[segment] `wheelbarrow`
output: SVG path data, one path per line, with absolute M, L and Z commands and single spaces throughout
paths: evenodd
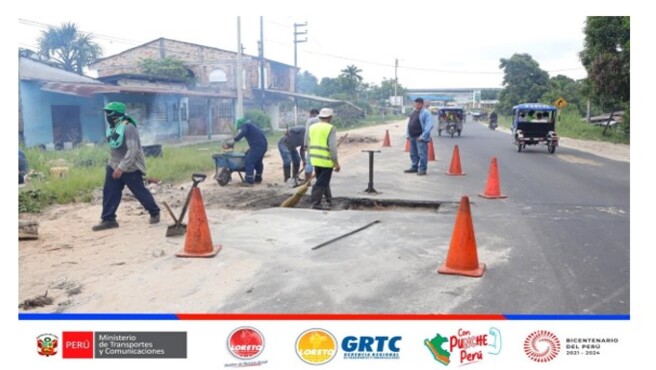
M 212 157 L 215 163 L 215 178 L 220 186 L 226 186 L 232 179 L 232 173 L 237 172 L 242 182 L 246 181 L 240 172 L 245 172 L 245 161 L 246 153 L 234 152 L 225 152 L 223 153 L 213 154 Z

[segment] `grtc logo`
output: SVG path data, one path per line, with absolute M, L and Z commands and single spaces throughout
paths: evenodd
M 323 329 L 311 329 L 302 333 L 298 338 L 296 342 L 296 352 L 300 359 L 305 362 L 312 365 L 322 365 L 332 360 L 335 356 L 337 352 L 337 342 L 335 337 L 329 332 Z
M 228 348 L 231 354 L 235 357 L 242 360 L 250 360 L 260 355 L 264 348 L 264 337 L 257 329 L 250 327 L 241 327 L 234 330 L 228 337 Z
M 559 353 L 560 349 L 560 342 L 557 336 L 550 332 L 545 330 L 538 330 L 528 335 L 524 343 L 524 350 L 527 356 L 532 360 L 541 363 L 552 361 Z
M 354 336 L 347 336 L 342 340 L 341 347 L 345 353 L 344 356 L 345 359 L 399 359 L 399 353 L 400 349 L 397 343 L 403 338 L 400 336 L 391 337 L 385 336 L 378 336 L 374 337 L 368 336 L 362 336 L 358 337 Z

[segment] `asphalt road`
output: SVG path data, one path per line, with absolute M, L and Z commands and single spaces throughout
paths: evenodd
M 471 181 L 482 183 L 486 181 L 490 158 L 495 155 L 498 160 L 502 193 L 511 194 L 507 201 L 478 200 L 476 205 L 478 217 L 475 221 L 478 235 L 501 235 L 512 251 L 508 263 L 497 266 L 495 273 L 487 275 L 471 293 L 471 299 L 455 308 L 453 312 L 565 313 L 628 314 L 630 309 L 630 198 L 629 163 L 614 161 L 576 150 L 558 147 L 555 154 L 549 154 L 545 145 L 529 146 L 518 154 L 507 133 L 492 131 L 479 124 L 468 122 L 460 138 L 438 137 L 436 144 L 443 149 L 457 143 Z

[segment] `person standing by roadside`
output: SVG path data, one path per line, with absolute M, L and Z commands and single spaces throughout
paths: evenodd
M 309 128 L 311 125 L 320 121 L 319 117 L 318 119 L 319 110 L 315 109 L 310 109 L 310 118 L 306 121 L 305 130 L 305 135 L 304 144 L 305 148 L 308 148 L 308 140 Z M 307 153 L 308 157 L 305 162 L 306 163 L 305 168 L 305 180 L 308 181 L 312 175 L 313 169 L 311 162 L 309 159 L 309 150 Z
M 403 172 L 408 173 L 417 173 L 418 176 L 426 175 L 427 167 L 427 159 L 428 143 L 430 139 L 430 134 L 433 127 L 433 122 L 431 114 L 428 110 L 424 108 L 424 99 L 420 97 L 415 100 L 415 108 L 409 117 L 406 135 L 410 142 L 410 151 L 411 167 Z
M 135 197 L 150 214 L 150 224 L 157 224 L 160 220 L 160 210 L 149 190 L 145 187 L 143 178 L 146 173 L 145 157 L 141 145 L 135 120 L 125 113 L 126 109 L 125 104 L 118 102 L 110 102 L 104 107 L 105 116 L 108 126 L 106 133 L 107 140 L 110 147 L 110 158 L 106 168 L 105 181 L 103 191 L 103 205 L 100 223 L 92 227 L 93 232 L 119 227 L 116 217 L 116 212 L 121 201 L 123 189 L 126 185 Z
M 324 195 L 329 206 L 332 205 L 332 196 L 330 188 L 330 183 L 333 170 L 338 173 L 341 169 L 338 160 L 337 150 L 336 129 L 331 123 L 333 112 L 331 108 L 323 108 L 318 115 L 320 122 L 312 124 L 309 129 L 308 138 L 308 147 L 310 160 L 316 174 L 316 183 L 312 186 L 311 199 L 313 209 L 324 209 L 321 204 Z

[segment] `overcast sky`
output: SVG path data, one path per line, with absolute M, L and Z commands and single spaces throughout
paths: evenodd
M 555 8 L 536 11 L 524 8 L 520 13 L 506 0 L 474 6 L 472 1 L 446 6 L 429 1 L 405 7 L 399 2 L 393 8 L 381 2 L 359 7 L 352 3 L 346 11 L 326 13 L 317 10 L 313 15 L 291 16 L 264 16 L 265 57 L 292 65 L 294 61 L 294 23 L 308 23 L 307 27 L 298 30 L 307 30 L 307 42 L 298 44 L 298 66 L 318 77 L 336 77 L 349 63 L 361 68 L 365 82 L 378 83 L 384 78 L 393 79 L 395 58 L 399 60 L 398 76 L 400 84 L 412 88 L 435 87 L 501 87 L 503 74 L 499 67 L 499 58 L 510 58 L 515 53 L 530 53 L 550 75 L 564 74 L 576 79 L 587 76 L 577 55 L 583 48 L 585 9 L 562 12 Z M 115 0 L 110 3 L 98 3 L 91 9 L 62 5 L 62 1 L 32 7 L 33 0 L 19 3 L 18 36 L 19 47 L 36 48 L 36 38 L 49 25 L 59 25 L 64 22 L 74 22 L 84 32 L 93 33 L 107 56 L 161 37 L 205 45 L 233 51 L 237 51 L 237 15 L 226 15 L 220 5 L 227 2 L 192 1 L 176 2 L 172 6 L 158 5 L 163 3 Z M 247 54 L 256 55 L 259 35 L 260 12 L 241 11 L 242 43 Z M 311 13 L 309 5 L 289 7 Z M 304 4 L 322 3 L 308 1 Z M 273 9 L 280 12 L 280 5 Z

